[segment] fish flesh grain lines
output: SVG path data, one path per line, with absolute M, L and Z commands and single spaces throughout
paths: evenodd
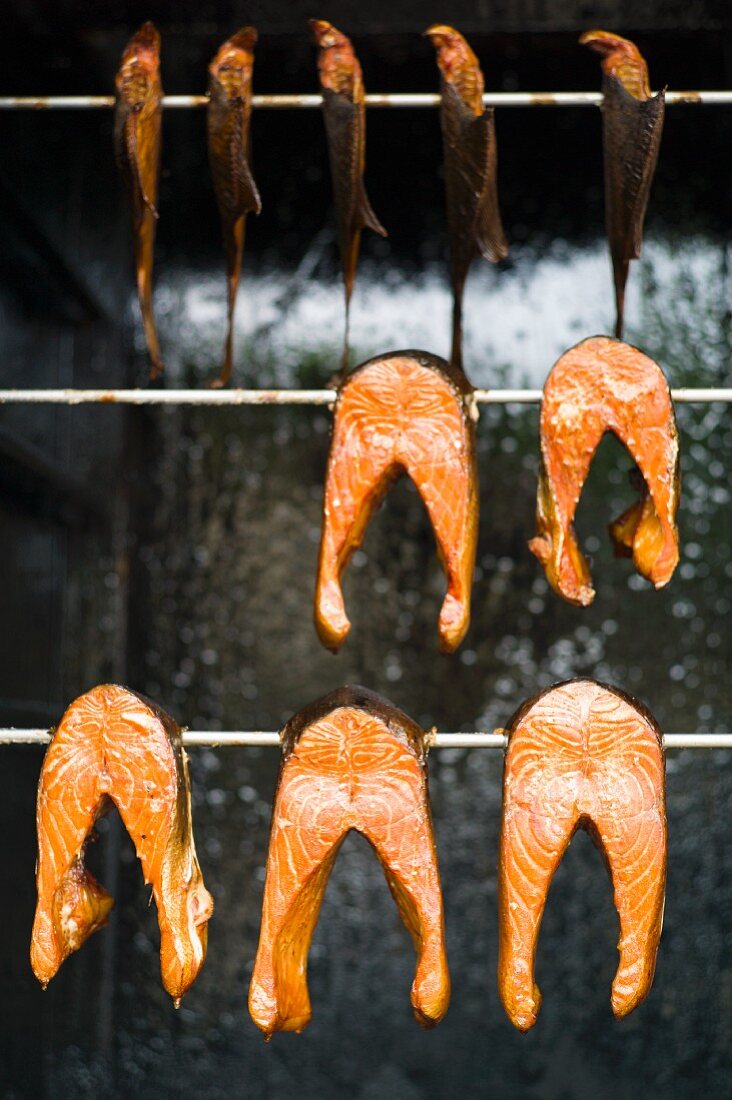
M 182 733 L 183 745 L 188 748 L 201 747 L 226 747 L 230 746 L 267 747 L 280 746 L 279 732 L 263 731 L 201 731 L 184 729 Z M 502 732 L 445 732 L 432 734 L 429 740 L 429 747 L 438 749 L 473 748 L 505 749 L 506 737 Z M 669 749 L 732 749 L 732 732 L 710 733 L 681 733 L 664 734 L 664 748 Z M 0 732 L 0 745 L 47 744 L 51 741 L 50 731 L 43 729 L 2 728 Z
M 586 91 L 568 92 L 516 92 L 490 93 L 483 96 L 484 106 L 523 107 L 602 106 L 602 93 Z M 0 110 L 28 109 L 32 110 L 61 109 L 79 110 L 88 109 L 112 109 L 115 105 L 115 96 L 0 96 Z M 434 108 L 440 105 L 441 95 L 430 93 L 372 93 L 365 96 L 365 106 L 377 108 Z M 257 109 L 317 109 L 322 107 L 322 96 L 318 94 L 297 94 L 263 95 L 252 96 L 252 108 Z M 732 90 L 666 91 L 666 105 L 732 105 Z M 172 109 L 201 108 L 208 106 L 209 98 L 206 94 L 192 95 L 171 95 L 163 97 L 162 107 Z
M 164 405 L 206 405 L 210 406 L 263 405 L 300 405 L 329 406 L 335 402 L 337 394 L 334 389 L 274 389 L 270 390 L 256 389 L 199 390 L 195 389 L 121 389 L 113 390 L 91 389 L 0 389 L 0 404 L 49 404 L 70 405 L 85 404 Z M 543 390 L 538 389 L 476 389 L 472 395 L 477 404 L 541 404 Z M 679 388 L 671 390 L 672 401 L 679 403 L 732 402 L 732 387 L 717 388 Z

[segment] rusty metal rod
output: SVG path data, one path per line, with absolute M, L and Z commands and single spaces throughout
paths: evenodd
M 331 406 L 337 397 L 334 389 L 218 389 L 197 389 L 128 389 L 110 390 L 88 389 L 0 389 L 0 404 L 40 404 L 63 405 L 95 404 L 235 406 L 250 405 L 302 405 Z M 478 389 L 473 394 L 479 404 L 539 404 L 542 399 L 542 389 Z M 732 387 L 717 388 L 679 388 L 671 390 L 672 399 L 678 403 L 732 402 Z
M 185 747 L 198 747 L 258 746 L 277 747 L 280 743 L 279 732 L 249 731 L 234 732 L 226 731 L 206 731 L 184 730 L 182 736 Z M 485 748 L 502 749 L 506 747 L 506 736 L 501 730 L 492 733 L 480 732 L 451 732 L 428 734 L 428 745 L 435 748 Z M 669 749 L 732 749 L 732 732 L 714 733 L 672 733 L 664 735 L 664 748 Z M 5 728 L 0 730 L 0 745 L 47 744 L 51 741 L 51 733 L 43 729 L 25 729 Z
M 602 106 L 601 92 L 565 92 L 502 92 L 484 94 L 483 101 L 486 106 L 515 107 Z M 0 96 L 0 110 L 109 109 L 115 107 L 116 97 L 111 95 L 84 95 L 80 96 Z M 440 104 L 440 95 L 435 93 L 372 93 L 366 95 L 366 106 L 378 108 L 434 108 Z M 275 94 L 252 96 L 253 108 L 276 109 L 314 109 L 322 106 L 322 96 L 318 94 Z M 700 91 L 666 91 L 666 105 L 732 105 L 732 90 L 704 90 Z M 164 95 L 162 102 L 163 107 L 175 109 L 205 107 L 208 103 L 208 95 Z

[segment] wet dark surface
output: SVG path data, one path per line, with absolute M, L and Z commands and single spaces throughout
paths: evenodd
M 72 501 L 60 515 L 57 484 L 31 494 L 12 477 L 4 449 L 0 567 L 6 580 L 0 687 L 3 723 L 49 725 L 76 694 L 105 678 L 121 678 L 197 729 L 275 729 L 303 704 L 349 680 L 380 691 L 426 726 L 468 730 L 500 727 L 523 699 L 559 678 L 593 674 L 640 696 L 667 731 L 732 730 L 730 676 L 732 412 L 713 405 L 678 408 L 682 453 L 681 564 L 669 588 L 657 594 L 612 555 L 604 526 L 631 501 L 627 456 L 612 440 L 602 444 L 577 519 L 599 593 L 591 609 L 576 610 L 553 596 L 526 544 L 533 531 L 538 409 L 483 409 L 479 425 L 481 525 L 471 633 L 452 659 L 439 655 L 435 630 L 444 584 L 420 499 L 405 482 L 395 487 L 348 571 L 345 591 L 353 632 L 338 658 L 320 649 L 310 618 L 330 417 L 325 410 L 3 409 L 0 428 L 65 472 Z M 178 1096 L 408 1100 L 477 1096 L 558 1098 L 729 1095 L 732 1066 L 732 754 L 721 751 L 668 754 L 669 874 L 665 925 L 654 988 L 646 1004 L 622 1024 L 612 1019 L 608 1000 L 616 961 L 617 920 L 602 859 L 583 834 L 574 841 L 552 887 L 539 945 L 538 977 L 546 1000 L 534 1032 L 520 1037 L 504 1018 L 496 992 L 496 850 L 500 809 L 501 755 L 488 751 L 434 751 L 430 761 L 432 803 L 444 885 L 453 1001 L 443 1025 L 425 1034 L 410 1017 L 413 952 L 370 848 L 359 838 L 348 840 L 336 865 L 310 955 L 313 1022 L 304 1034 L 263 1041 L 246 1014 L 246 991 L 256 945 L 277 753 L 270 749 L 191 750 L 195 832 L 206 883 L 216 900 L 207 965 L 177 1014 L 159 984 L 157 920 L 127 838 L 108 821 L 90 860 L 118 901 L 112 923 L 69 960 L 44 995 L 26 962 L 33 907 L 34 801 L 41 751 L 4 748 L 0 776 L 0 826 L 6 842 L 0 952 L 0 1094 L 7 1097 Z M 111 114 L 0 116 L 8 163 L 2 216 L 8 247 L 0 264 L 4 385 L 122 385 L 145 377 L 123 206 L 111 156 Z M 602 230 L 600 121 L 596 110 L 499 111 L 500 185 L 512 256 L 500 269 L 475 267 L 466 298 L 466 365 L 477 385 L 541 385 L 558 353 L 587 334 L 610 331 L 614 308 Z M 238 314 L 237 380 L 242 384 L 323 385 L 337 363 L 342 323 L 322 122 L 318 113 L 261 112 L 254 117 L 255 169 L 265 209 L 250 225 Z M 643 257 L 630 273 L 627 337 L 661 362 L 672 386 L 730 385 L 729 158 L 732 116 L 728 108 L 669 107 Z M 387 243 L 368 237 L 353 307 L 354 359 L 410 345 L 445 354 L 449 333 L 437 113 L 376 110 L 369 115 L 368 182 L 374 207 L 392 235 Z M 216 373 L 224 330 L 224 281 L 201 111 L 165 116 L 157 301 L 170 384 L 201 384 Z M 598 66 L 566 35 L 476 37 L 489 88 L 598 88 Z M 640 37 L 655 85 L 730 87 L 728 39 L 712 32 Z M 90 76 L 59 46 L 33 75 L 5 66 L 3 91 L 106 92 L 124 35 L 97 29 L 85 46 Z M 437 84 L 431 51 L 420 39 L 402 35 L 360 42 L 367 86 L 375 90 L 430 90 Z M 282 36 L 261 42 L 254 81 L 258 91 L 315 90 L 312 54 L 302 40 Z M 204 61 L 231 26 L 187 38 L 180 24 L 164 37 L 164 83 L 171 93 L 202 89 Z M 68 280 L 17 224 L 20 201 L 77 278 Z

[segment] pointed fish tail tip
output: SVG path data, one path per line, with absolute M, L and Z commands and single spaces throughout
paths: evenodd
M 150 21 L 145 21 L 131 39 L 130 46 L 134 43 L 138 47 L 148 48 L 157 51 L 160 46 L 160 35 L 155 25 Z
M 310 30 L 314 41 L 317 45 L 325 47 L 335 45 L 337 41 L 343 37 L 332 24 L 327 21 L 311 18 L 309 21 Z
M 247 25 L 240 29 L 228 39 L 226 46 L 245 50 L 251 50 L 256 44 L 258 40 L 258 33 L 255 27 Z

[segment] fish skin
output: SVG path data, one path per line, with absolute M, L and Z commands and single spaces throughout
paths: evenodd
M 203 883 L 192 834 L 188 768 L 178 726 L 168 714 L 140 695 L 117 685 L 100 685 L 75 700 L 65 713 L 46 752 L 39 782 L 37 808 L 38 856 L 36 870 L 37 904 L 31 941 L 31 966 L 44 989 L 66 958 L 104 924 L 114 901 L 84 867 L 83 852 L 95 821 L 114 802 L 135 845 L 147 885 L 151 885 L 157 906 L 161 940 L 160 954 L 162 983 L 177 1005 L 196 977 L 206 957 L 207 923 L 213 910 L 213 902 Z
M 241 269 L 247 213 L 261 213 L 261 199 L 250 168 L 251 145 L 250 129 L 253 63 L 257 32 L 253 27 L 244 27 L 222 45 L 209 67 L 209 101 L 207 119 L 209 159 L 221 222 L 227 268 L 228 293 L 227 316 L 227 333 L 222 371 L 214 386 L 224 386 L 231 377 L 233 362 L 233 320 Z
M 541 464 L 537 497 L 537 535 L 528 545 L 544 566 L 549 583 L 560 596 L 577 605 L 588 606 L 595 596 L 587 563 L 578 546 L 573 525 L 577 504 L 595 452 L 606 430 L 612 432 L 625 445 L 638 466 L 630 480 L 640 492 L 640 500 L 608 527 L 617 556 L 632 556 L 636 570 L 659 589 L 669 583 L 679 559 L 676 519 L 680 494 L 679 449 L 675 416 L 668 385 L 659 365 L 638 349 L 610 337 L 595 336 L 580 342 L 559 358 L 545 383 L 540 422 Z
M 350 557 L 361 544 L 370 518 L 392 482 L 404 472 L 413 480 L 429 514 L 448 585 L 438 624 L 441 651 L 453 652 L 466 635 L 470 620 L 470 603 L 478 530 L 479 497 L 475 437 L 476 405 L 464 373 L 438 357 L 419 351 L 398 351 L 373 358 L 352 371 L 340 385 L 334 411 L 333 431 L 326 478 L 322 532 L 315 598 L 315 626 L 322 643 L 336 653 L 351 629 L 344 607 L 341 578 Z
M 417 965 L 410 995 L 415 1017 L 424 1028 L 434 1027 L 448 1010 L 450 982 L 446 956 L 443 906 L 428 794 L 425 735 L 419 726 L 385 700 L 363 688 L 345 686 L 295 715 L 282 731 L 283 753 L 275 798 L 265 884 L 261 931 L 248 1000 L 251 1017 L 268 1039 L 276 1031 L 302 1031 L 312 1018 L 307 982 L 307 955 L 330 872 L 345 836 L 353 829 L 369 840 L 383 868 L 388 885 L 415 946 Z
M 606 229 L 612 260 L 616 306 L 615 337 L 620 338 L 623 332 L 625 291 L 630 261 L 640 258 L 645 216 L 659 152 L 665 113 L 665 94 L 663 90 L 654 97 L 651 93 L 646 62 L 634 44 L 628 40 L 604 31 L 589 31 L 581 36 L 580 43 L 588 46 L 602 55 L 602 102 Z
M 151 379 L 157 379 L 164 369 L 153 311 L 152 275 L 156 226 L 160 157 L 163 89 L 160 80 L 160 36 L 152 23 L 146 22 L 132 38 L 125 49 L 116 79 L 117 100 L 115 110 L 114 140 L 116 157 L 131 207 L 138 295 L 151 365 Z
M 558 684 L 525 703 L 510 722 L 504 768 L 502 821 L 499 845 L 499 949 L 498 984 L 500 997 L 510 1021 L 523 1032 L 535 1025 L 542 999 L 533 975 L 538 935 L 551 880 L 576 830 L 587 830 L 603 855 L 611 877 L 620 924 L 619 963 L 612 987 L 611 1006 L 616 1019 L 626 1016 L 644 1000 L 652 985 L 663 918 L 667 857 L 667 833 L 665 811 L 665 766 L 661 729 L 641 703 L 617 689 L 592 680 L 578 679 Z
M 337 232 L 344 286 L 346 319 L 341 374 L 348 370 L 350 302 L 354 286 L 362 228 L 369 228 L 384 238 L 387 234 L 371 207 L 364 185 L 366 124 L 364 90 L 361 67 L 349 39 L 326 21 L 310 19 L 310 28 L 318 50 L 318 65 L 337 223 Z
M 450 265 L 453 294 L 453 315 L 451 364 L 462 368 L 462 306 L 465 283 L 471 263 L 479 255 L 492 262 L 498 262 L 508 255 L 508 247 L 500 215 L 497 185 L 497 151 L 493 108 L 483 108 L 484 79 L 477 58 L 464 38 L 452 26 L 434 25 L 425 32 L 435 46 L 441 75 L 441 116 L 450 250 Z

